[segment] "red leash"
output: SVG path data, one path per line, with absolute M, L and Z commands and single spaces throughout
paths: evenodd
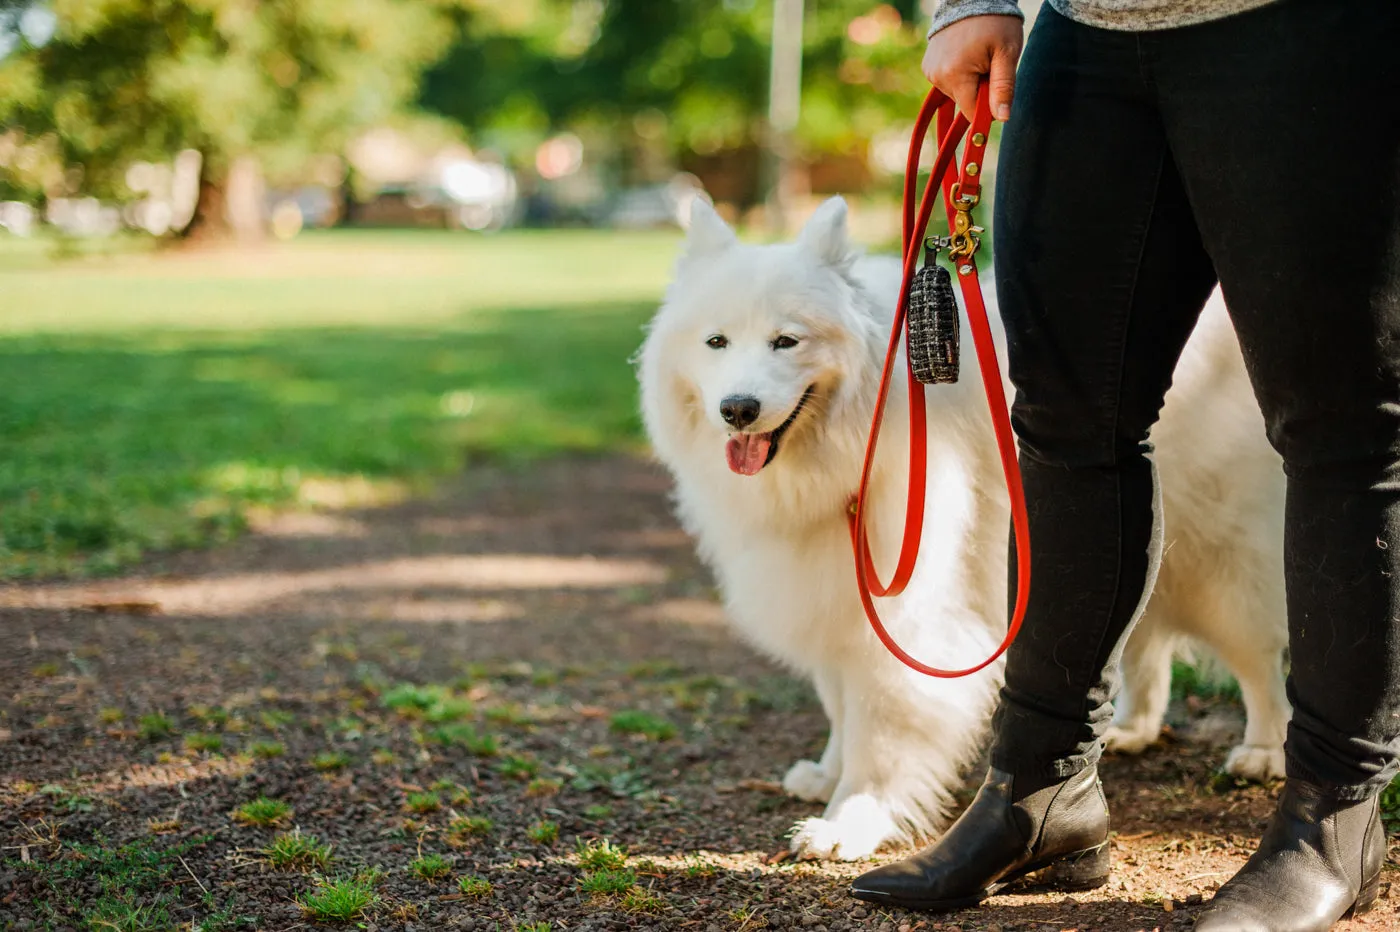
M 920 111 L 911 142 L 906 169 L 903 205 L 903 280 L 882 375 L 865 456 L 859 490 L 849 520 L 860 596 L 872 628 L 891 653 L 912 669 L 933 677 L 950 678 L 970 675 L 991 664 L 1005 652 L 1020 630 L 1028 599 L 1030 583 L 1030 552 L 1027 510 L 1001 376 L 975 262 L 977 243 L 969 212 L 979 202 L 981 173 L 991 121 L 987 83 L 980 86 L 976 111 L 971 123 L 940 90 L 931 90 Z M 873 598 L 900 595 L 909 583 L 918 556 L 924 515 L 927 462 L 927 422 L 924 386 L 908 371 L 910 434 L 907 504 L 902 544 L 893 579 L 888 585 L 881 584 L 872 560 L 863 520 L 868 486 L 902 332 L 907 332 L 907 301 L 933 206 L 942 189 L 952 242 L 950 253 L 965 303 L 1010 499 L 1017 554 L 1016 604 L 1006 635 L 997 650 L 983 662 L 962 670 L 945 670 L 926 665 L 903 650 L 886 630 L 877 613 Z M 915 190 L 923 141 L 936 114 L 938 118 L 939 150 L 929 179 L 915 214 Z M 959 172 L 954 171 L 956 148 L 971 127 Z

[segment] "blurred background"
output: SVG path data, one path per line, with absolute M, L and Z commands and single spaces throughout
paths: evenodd
M 919 70 L 930 0 L 57 0 L 0 1 L 0 579 L 112 571 L 150 552 L 229 538 L 261 507 L 335 507 L 406 495 L 478 456 L 532 458 L 563 451 L 637 448 L 641 440 L 628 358 L 665 282 L 693 198 L 707 197 L 750 237 L 786 236 L 829 194 L 849 197 L 855 238 L 888 249 L 897 237 L 897 198 L 909 127 L 927 85 Z

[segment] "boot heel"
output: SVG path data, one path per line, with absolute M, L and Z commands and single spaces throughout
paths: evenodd
M 1379 873 L 1367 883 L 1362 888 L 1353 904 L 1342 918 L 1349 918 L 1366 913 L 1372 908 L 1377 898 L 1380 882 Z
M 1110 874 L 1110 857 L 1109 842 L 1104 842 L 1098 846 L 1068 855 L 1058 859 L 1046 867 L 1038 879 L 1045 885 L 1062 891 L 1082 891 L 1096 888 L 1106 884 Z

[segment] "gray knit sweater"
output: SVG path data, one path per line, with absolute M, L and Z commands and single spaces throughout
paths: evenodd
M 1266 5 L 1276 0 L 1046 0 L 1056 11 L 1078 22 L 1102 28 L 1131 31 L 1139 31 L 1180 27 L 1220 18 Z M 930 34 L 966 17 L 982 14 L 1001 14 L 1021 16 L 1016 0 L 942 0 L 934 16 Z

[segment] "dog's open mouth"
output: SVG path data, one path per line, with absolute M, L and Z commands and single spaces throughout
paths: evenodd
M 730 469 L 737 474 L 750 476 L 755 475 L 771 462 L 776 456 L 781 438 L 799 416 L 815 389 L 813 385 L 808 387 L 787 419 L 774 430 L 762 433 L 739 433 L 730 437 L 726 445 L 726 457 Z

